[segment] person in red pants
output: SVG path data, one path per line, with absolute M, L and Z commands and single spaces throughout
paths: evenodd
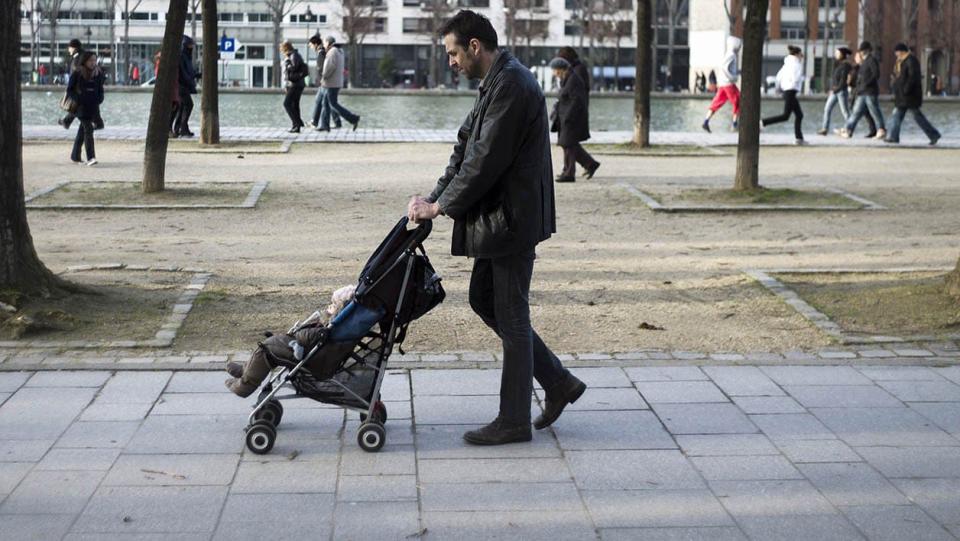
M 727 101 L 731 102 L 733 109 L 733 128 L 737 130 L 740 110 L 740 93 L 736 83 L 739 76 L 738 57 L 742 42 L 739 38 L 731 36 L 727 38 L 727 54 L 720 65 L 717 80 L 718 88 L 714 99 L 709 107 L 707 115 L 702 125 L 703 129 L 707 132 L 711 132 L 709 123 L 712 117 Z

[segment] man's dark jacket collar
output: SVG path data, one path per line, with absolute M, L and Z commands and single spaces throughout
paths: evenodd
M 483 95 L 489 88 L 498 74 L 513 57 L 506 49 L 499 49 L 499 54 L 488 72 L 481 82 L 478 88 L 479 93 Z

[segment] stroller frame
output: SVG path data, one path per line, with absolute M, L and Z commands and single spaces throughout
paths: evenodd
M 396 307 L 387 332 L 377 323 L 378 332 L 368 331 L 329 378 L 318 381 L 304 379 L 310 377 L 305 365 L 327 342 L 326 338 L 317 343 L 302 357 L 295 355 L 297 363 L 290 368 L 290 362 L 278 359 L 264 349 L 275 369 L 264 385 L 248 418 L 248 424 L 245 430 L 247 447 L 256 454 L 265 454 L 272 450 L 283 411 L 280 401 L 307 398 L 359 412 L 362 419 L 357 438 L 361 449 L 370 452 L 380 451 L 385 442 L 386 408 L 380 400 L 380 391 L 387 368 L 387 363 L 399 334 L 409 323 L 398 323 L 418 250 L 426 256 L 422 243 L 432 229 L 430 221 L 422 223 L 406 242 L 398 256 L 376 280 L 367 279 L 368 289 L 373 288 L 401 263 L 406 265 Z M 376 376 L 369 397 L 361 396 L 335 378 L 339 374 L 358 366 L 375 371 Z M 310 383 L 332 385 L 345 394 L 346 398 L 338 400 L 330 393 L 310 392 L 304 388 Z M 295 392 L 287 394 L 278 394 L 287 386 Z M 374 364 L 366 361 L 370 354 L 376 355 Z M 292 334 L 300 324 L 299 320 L 288 332 Z M 370 347 L 374 340 L 379 340 L 377 347 Z M 358 350 L 364 351 L 365 355 L 358 355 Z

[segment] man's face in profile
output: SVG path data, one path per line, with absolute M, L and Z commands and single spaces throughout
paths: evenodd
M 449 66 L 471 79 L 477 79 L 483 76 L 479 72 L 480 68 L 476 53 L 479 47 L 479 42 L 476 40 L 471 40 L 470 44 L 465 48 L 456 43 L 456 37 L 454 33 L 450 33 L 443 36 L 443 42 L 448 58 Z

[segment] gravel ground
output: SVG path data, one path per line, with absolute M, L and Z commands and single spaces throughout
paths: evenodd
M 746 268 L 864 268 L 953 266 L 960 251 L 960 153 L 950 150 L 763 148 L 760 173 L 767 187 L 841 187 L 891 208 L 885 212 L 654 215 L 618 183 L 661 189 L 731 187 L 736 157 L 663 157 L 602 156 L 603 167 L 592 181 L 557 185 L 558 233 L 539 248 L 531 296 L 533 321 L 543 338 L 558 351 L 622 351 L 648 347 L 705 351 L 780 351 L 828 346 L 830 339 L 739 272 Z M 404 211 L 409 195 L 428 192 L 446 163 L 450 146 L 427 144 L 296 144 L 287 155 L 170 154 L 167 165 L 168 182 L 270 180 L 270 185 L 256 210 L 156 211 L 30 211 L 29 220 L 40 257 L 55 271 L 81 263 L 163 264 L 204 268 L 216 273 L 208 286 L 213 293 L 191 313 L 174 350 L 213 350 L 251 347 L 260 330 L 284 328 L 323 303 L 332 290 L 354 281 L 363 262 Z M 449 294 L 446 303 L 412 326 L 406 347 L 413 351 L 500 350 L 495 336 L 472 314 L 466 299 L 470 261 L 449 256 L 450 220 L 440 218 L 426 246 Z M 97 142 L 99 165 L 93 169 L 70 164 L 68 144 L 33 143 L 24 145 L 26 193 L 63 181 L 139 180 L 141 174 L 142 143 Z M 666 329 L 662 331 L 640 329 L 643 322 Z

